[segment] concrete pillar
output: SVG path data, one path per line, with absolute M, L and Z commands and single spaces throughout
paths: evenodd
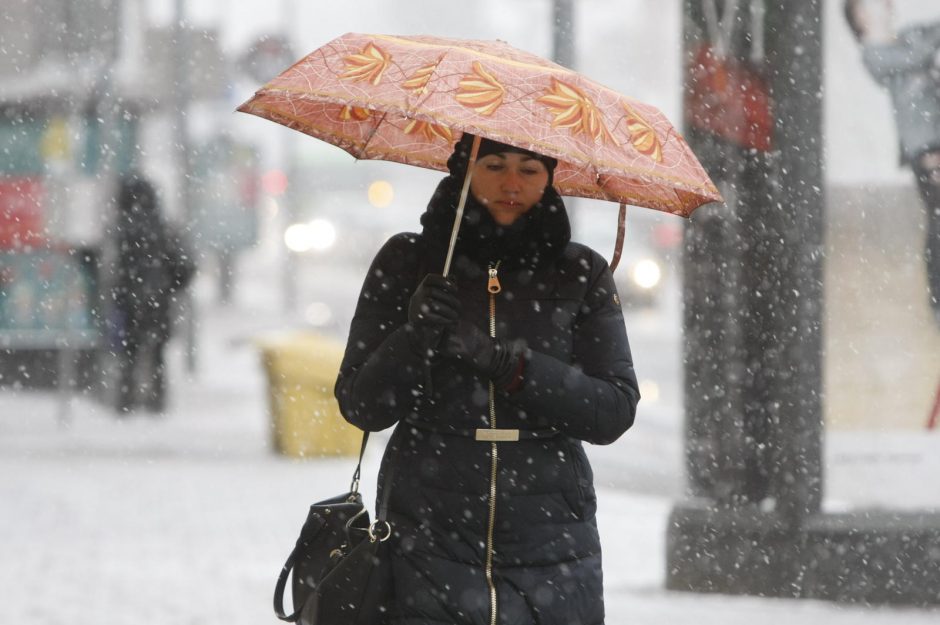
M 691 499 L 675 507 L 669 529 L 668 584 L 671 588 L 799 596 L 803 566 L 799 554 L 802 520 L 819 512 L 821 487 L 820 442 L 822 219 L 821 1 L 815 0 L 737 0 L 686 0 L 685 36 L 688 76 L 699 70 L 698 90 L 727 87 L 729 94 L 704 108 L 687 97 L 688 140 L 726 197 L 725 205 L 700 209 L 688 224 L 684 260 L 685 389 L 687 416 L 687 466 Z M 761 94 L 771 97 L 769 132 L 761 132 Z M 711 45 L 711 59 L 702 62 L 701 45 Z M 709 67 L 704 83 L 699 65 Z
M 940 512 L 858 511 L 830 516 L 821 512 L 823 247 L 825 228 L 822 140 L 822 0 L 686 0 L 687 85 L 686 96 L 687 138 L 728 201 L 722 206 L 700 208 L 687 226 L 684 261 L 686 440 L 690 498 L 673 508 L 667 533 L 667 587 L 680 590 L 814 598 L 873 603 L 940 604 Z M 696 99 L 701 93 L 703 65 L 713 70 L 704 83 L 749 95 L 747 107 L 735 107 L 734 102 Z M 755 147 L 761 133 L 740 132 L 750 123 L 759 128 L 761 82 L 772 100 L 771 144 Z M 704 38 L 718 44 L 724 64 L 699 56 Z

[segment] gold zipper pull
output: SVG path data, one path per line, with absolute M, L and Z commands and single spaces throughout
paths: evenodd
M 497 276 L 498 268 L 498 264 L 495 266 L 491 266 L 488 271 L 489 271 L 489 278 L 488 282 L 487 287 L 488 292 L 494 294 L 501 292 L 501 286 Z

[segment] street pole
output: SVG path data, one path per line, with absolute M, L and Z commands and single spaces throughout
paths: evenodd
M 821 0 L 685 0 L 687 139 L 726 198 L 724 205 L 701 208 L 687 224 L 683 259 L 686 462 L 691 499 L 674 508 L 669 528 L 667 585 L 671 588 L 783 596 L 801 594 L 805 562 L 799 548 L 808 519 L 819 513 L 821 496 L 822 284 L 823 209 Z M 756 102 L 769 95 L 769 144 L 762 143 Z M 694 108 L 695 97 L 702 94 L 709 107 Z M 703 44 L 712 50 L 702 59 Z
M 123 5 L 123 0 L 114 0 L 102 7 L 107 13 L 111 39 L 107 41 L 100 80 L 91 95 L 100 125 L 99 147 L 100 159 L 96 172 L 108 200 L 107 205 L 108 214 L 103 221 L 110 227 L 117 227 L 117 206 L 116 201 L 119 176 L 117 170 L 117 152 L 121 137 L 118 125 L 118 98 L 115 92 L 114 76 L 120 53 L 120 30 Z M 115 274 L 110 271 L 102 273 L 101 269 L 110 268 L 119 255 L 114 236 L 103 236 L 101 242 L 100 251 L 101 255 L 98 261 L 99 275 L 99 309 L 107 321 L 112 316 L 114 303 L 111 293 L 114 286 Z M 110 392 L 118 386 L 111 383 L 117 381 L 115 352 L 111 347 L 105 347 L 106 356 L 101 362 L 100 378 L 103 396 L 109 401 L 117 402 L 117 397 Z M 67 6 L 66 21 L 70 26 L 70 31 L 79 30 L 77 7 Z M 83 116 L 86 103 L 81 103 L 76 115 Z M 70 63 L 75 58 L 71 49 L 68 56 Z
M 293 224 L 297 217 L 298 190 L 299 186 L 297 181 L 300 173 L 297 166 L 296 133 L 292 131 L 284 133 L 283 153 L 284 171 L 287 176 L 288 185 L 283 197 L 282 213 L 283 217 L 283 226 L 279 242 L 282 247 L 284 256 L 283 285 L 283 306 L 285 314 L 290 315 L 296 310 L 298 302 L 298 279 L 299 266 L 297 254 L 286 246 L 283 236 L 287 228 Z M 282 0 L 282 31 L 284 40 L 289 48 L 293 49 L 291 31 L 296 11 L 294 0 Z
M 552 51 L 552 57 L 555 62 L 567 68 L 574 69 L 576 60 L 575 55 L 575 38 L 574 31 L 575 25 L 574 0 L 553 0 L 552 19 L 553 46 Z
M 836 513 L 822 512 L 822 392 L 824 240 L 825 229 L 822 122 L 822 0 L 686 0 L 686 138 L 727 199 L 724 205 L 699 209 L 687 225 L 684 257 L 686 445 L 690 498 L 673 507 L 667 530 L 667 588 L 679 590 L 827 599 L 859 603 L 940 605 L 940 513 L 933 511 L 862 510 Z M 772 144 L 760 141 L 762 95 L 763 83 L 770 97 Z M 702 43 L 709 43 L 717 54 L 703 54 Z
M 823 131 L 822 0 L 788 3 L 787 8 L 773 1 L 767 7 L 767 51 L 771 85 L 776 98 L 777 136 L 781 147 L 773 197 L 790 210 L 772 210 L 768 213 L 776 218 L 764 257 L 767 262 L 776 264 L 772 286 L 775 304 L 764 309 L 770 336 L 776 336 L 778 357 L 783 366 L 766 380 L 773 403 L 764 417 L 772 424 L 775 451 L 769 471 L 770 491 L 777 497 L 778 509 L 785 518 L 799 522 L 820 512 L 822 500 L 823 297 L 825 226 Z
M 189 51 L 190 33 L 186 22 L 185 0 L 175 0 L 174 6 L 172 71 L 174 100 L 173 110 L 178 188 L 181 218 L 188 230 L 193 223 L 192 191 L 191 187 L 192 171 L 191 146 L 188 128 L 188 114 L 191 97 L 189 71 L 190 64 Z M 197 342 L 196 338 L 197 318 L 197 304 L 190 287 L 183 291 L 185 355 L 186 370 L 191 374 L 195 372 L 197 363 Z
M 574 0 L 553 0 L 552 7 L 552 61 L 570 69 L 575 69 L 576 58 L 575 49 L 575 13 Z M 572 198 L 566 201 L 572 231 L 575 231 L 578 214 L 578 202 Z

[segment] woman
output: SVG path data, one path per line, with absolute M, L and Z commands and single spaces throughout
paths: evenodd
M 847 0 L 845 7 L 846 18 L 853 33 L 862 45 L 863 61 L 871 76 L 891 93 L 900 147 L 901 165 L 910 166 L 916 177 L 920 196 L 927 213 L 925 256 L 928 280 L 928 299 L 940 330 L 940 22 L 918 25 L 896 31 L 894 26 L 891 0 Z
M 594 625 L 604 623 L 601 562 L 592 474 L 581 443 L 610 444 L 633 424 L 639 393 L 619 302 L 607 263 L 588 247 L 570 242 L 570 228 L 563 202 L 551 184 L 556 160 L 486 139 L 481 142 L 449 278 L 433 274 L 442 268 L 473 138 L 465 133 L 448 162 L 450 175 L 441 182 L 421 220 L 422 234 L 397 234 L 379 251 L 365 280 L 335 389 L 345 419 L 368 432 L 397 425 L 383 459 L 382 475 L 392 475 L 388 504 L 392 536 L 394 596 L 391 623 Z

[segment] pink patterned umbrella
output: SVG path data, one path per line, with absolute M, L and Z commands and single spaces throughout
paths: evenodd
M 606 199 L 687 216 L 698 206 L 722 198 L 681 136 L 658 109 L 617 93 L 570 70 L 501 42 L 349 33 L 310 53 L 262 88 L 238 109 L 276 122 L 337 145 L 357 158 L 390 160 L 444 171 L 455 142 L 464 131 L 558 158 L 554 181 L 561 195 Z
M 501 42 L 348 33 L 319 48 L 269 82 L 237 110 L 263 117 L 339 146 L 357 158 L 388 160 L 446 171 L 446 162 L 463 131 L 558 158 L 553 182 L 561 195 L 603 199 L 621 203 L 621 225 L 626 204 L 651 208 L 687 217 L 696 207 L 722 198 L 681 135 L 658 109 L 615 92 L 575 72 Z

